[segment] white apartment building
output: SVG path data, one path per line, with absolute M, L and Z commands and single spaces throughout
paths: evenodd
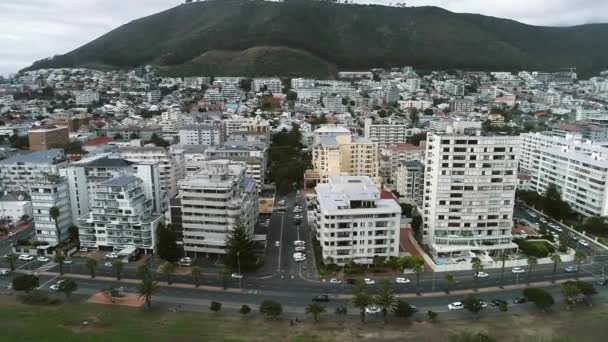
M 419 78 L 410 78 L 406 80 L 406 89 L 410 92 L 415 92 L 419 90 L 420 88 L 421 82 Z
M 402 101 L 398 101 L 401 110 L 417 109 L 419 111 L 423 111 L 433 106 L 433 102 L 432 101 L 424 100 L 404 100 Z
M 340 95 L 336 94 L 327 94 L 329 95 L 323 97 L 322 102 L 325 110 L 332 113 L 343 113 L 347 111 L 347 106 L 344 105 L 342 101 L 343 99 Z
M 244 225 L 252 235 L 258 212 L 257 188 L 254 181 L 245 175 L 245 166 L 241 163 L 225 160 L 213 160 L 202 166 L 200 171 L 187 177 L 179 182 L 179 199 L 181 210 L 175 210 L 172 201 L 171 222 L 181 222 L 183 238 L 183 246 L 186 253 L 226 254 L 226 238 L 237 222 Z M 180 217 L 173 217 L 175 213 Z
M 370 117 L 365 119 L 364 133 L 365 137 L 382 146 L 382 145 L 406 143 L 407 138 L 420 132 L 420 130 L 416 128 L 410 128 L 408 124 L 404 122 L 398 122 L 394 120 L 389 120 L 384 123 L 374 123 Z
M 399 194 L 401 198 L 405 199 L 409 203 L 418 207 L 422 207 L 424 195 L 424 164 L 419 160 L 413 160 L 411 161 L 407 161 L 400 163 L 392 177 L 394 179 L 395 189 Z
M 81 106 L 86 106 L 99 101 L 100 97 L 98 92 L 97 91 L 90 90 L 86 90 L 82 91 L 74 92 L 76 105 Z
M 316 197 L 316 209 L 314 213 L 314 225 L 316 236 L 322 247 L 322 255 L 324 260 L 330 259 L 338 265 L 343 265 L 353 262 L 361 264 L 371 264 L 374 257 L 388 258 L 399 256 L 399 234 L 401 209 L 397 202 L 391 199 L 381 199 L 379 190 L 369 177 L 346 176 L 333 176 L 324 184 L 318 184 L 315 189 Z
M 179 130 L 179 140 L 181 145 L 209 145 L 207 146 L 221 145 L 224 140 L 224 134 L 221 123 L 220 125 L 191 125 L 183 127 Z
M 118 251 L 131 246 L 150 253 L 154 250 L 156 241 L 156 230 L 163 217 L 153 213 L 152 199 L 146 197 L 142 182 L 139 178 L 129 175 L 122 175 L 98 184 L 94 194 L 94 199 L 91 212 L 80 218 L 78 222 L 80 241 L 82 246 L 96 248 L 102 250 L 113 250 Z
M 65 179 L 56 175 L 51 175 L 46 177 L 42 177 L 30 183 L 29 189 L 31 197 L 34 223 L 35 235 L 38 241 L 48 242 L 50 246 L 55 246 L 69 238 L 69 228 L 72 224 L 72 220 L 69 199 L 68 186 Z M 57 207 L 60 213 L 56 227 L 55 222 L 50 215 L 50 208 Z
M 24 154 L 16 155 L 0 161 L 0 188 L 6 191 L 29 191 L 30 186 L 34 181 L 47 175 L 57 175 L 60 168 L 67 166 L 68 162 L 65 156 L 63 149 L 51 149 L 46 151 L 31 152 Z
M 314 88 L 315 86 L 315 81 L 314 79 L 302 78 L 292 78 L 291 81 L 291 88 L 295 90 L 296 89 L 305 89 Z
M 263 78 L 255 78 L 252 82 L 251 89 L 255 92 L 260 92 L 264 90 L 270 91 L 273 94 L 282 94 L 282 84 L 280 79 L 276 78 L 271 78 L 267 79 Z
M 233 115 L 231 118 L 223 120 L 222 123 L 225 127 L 225 132 L 227 136 L 235 134 L 240 132 L 261 133 L 269 133 L 271 129 L 270 122 L 266 120 L 259 116 L 252 118 L 247 118 L 237 115 Z
M 515 249 L 516 245 L 512 241 L 513 212 L 515 192 L 517 184 L 518 149 L 521 141 L 519 137 L 499 135 L 487 136 L 472 132 L 464 125 L 460 127 L 449 126 L 445 134 L 431 134 L 427 136 L 425 172 L 425 183 L 423 211 L 423 241 L 430 247 L 432 255 L 437 258 L 460 256 L 469 257 L 473 253 L 487 253 L 492 256 L 499 255 L 502 251 Z
M 18 221 L 25 215 L 32 218 L 33 214 L 31 199 L 28 193 L 23 191 L 19 191 L 11 193 L 5 192 L 0 198 L 0 218 Z

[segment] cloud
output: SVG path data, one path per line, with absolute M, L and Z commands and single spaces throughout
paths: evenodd
M 15 0 L 0 0 L 0 74 L 14 72 L 40 59 L 68 52 L 129 21 L 167 9 L 180 4 L 184 0 Z M 574 25 L 595 22 L 608 22 L 608 0 L 420 0 L 356 0 L 354 2 L 384 4 L 406 2 L 408 6 L 439 6 L 454 12 L 476 13 L 511 19 L 534 25 L 550 25 L 555 26 Z

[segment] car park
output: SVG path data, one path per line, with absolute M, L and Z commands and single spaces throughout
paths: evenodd
M 59 291 L 62 283 L 65 281 L 63 280 L 59 280 L 58 282 L 50 286 L 49 288 L 54 291 Z
M 396 278 L 395 281 L 397 284 L 409 284 L 411 281 L 409 279 L 403 278 Z
M 329 302 L 330 300 L 328 295 L 318 295 L 314 297 L 313 297 L 312 301 L 315 302 Z
M 375 284 L 375 280 L 369 278 L 365 278 L 364 281 L 365 284 L 367 285 L 371 285 Z
M 47 257 L 41 256 L 39 257 L 37 257 L 37 261 L 42 262 L 48 262 L 51 260 Z
M 513 300 L 514 305 L 515 304 L 523 304 L 527 302 L 527 299 L 523 297 L 518 297 Z
M 492 305 L 490 306 L 498 307 L 502 305 L 507 305 L 507 302 L 505 300 L 499 299 L 493 299 L 490 304 Z
M 371 306 L 367 306 L 365 310 L 366 314 L 377 314 L 381 312 L 382 310 L 377 306 L 373 305 Z
M 331 278 L 333 279 L 330 279 L 329 283 L 334 284 L 340 284 L 343 282 L 340 280 L 335 278 Z
M 448 304 L 448 309 L 451 310 L 459 310 L 464 309 L 464 304 L 461 302 L 456 302 Z
M 527 272 L 526 271 L 526 270 L 520 267 L 515 267 L 510 271 L 514 274 L 518 274 Z
M 484 278 L 489 277 L 489 274 L 485 272 L 481 271 L 479 272 L 477 272 L 476 277 L 479 278 Z

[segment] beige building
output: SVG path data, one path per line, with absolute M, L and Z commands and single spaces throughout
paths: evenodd
M 69 127 L 60 127 L 50 126 L 46 127 L 33 128 L 28 131 L 30 149 L 33 151 L 45 151 L 54 148 L 66 148 L 69 144 Z

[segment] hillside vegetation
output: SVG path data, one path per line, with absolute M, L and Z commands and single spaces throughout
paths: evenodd
M 409 65 L 423 69 L 444 69 L 453 68 L 495 70 L 537 69 L 558 70 L 573 66 L 584 74 L 604 69 L 608 64 L 607 23 L 561 28 L 531 26 L 509 20 L 470 14 L 457 14 L 435 7 L 399 8 L 369 5 L 344 5 L 318 1 L 288 0 L 282 3 L 253 0 L 210 0 L 180 6 L 128 23 L 89 43 L 67 54 L 36 62 L 29 69 L 100 64 L 121 68 L 153 63 L 179 74 L 209 72 L 218 75 L 234 75 L 243 71 L 251 76 L 272 75 L 290 71 L 292 76 L 317 76 L 324 73 L 333 73 L 335 69 L 352 70 Z

